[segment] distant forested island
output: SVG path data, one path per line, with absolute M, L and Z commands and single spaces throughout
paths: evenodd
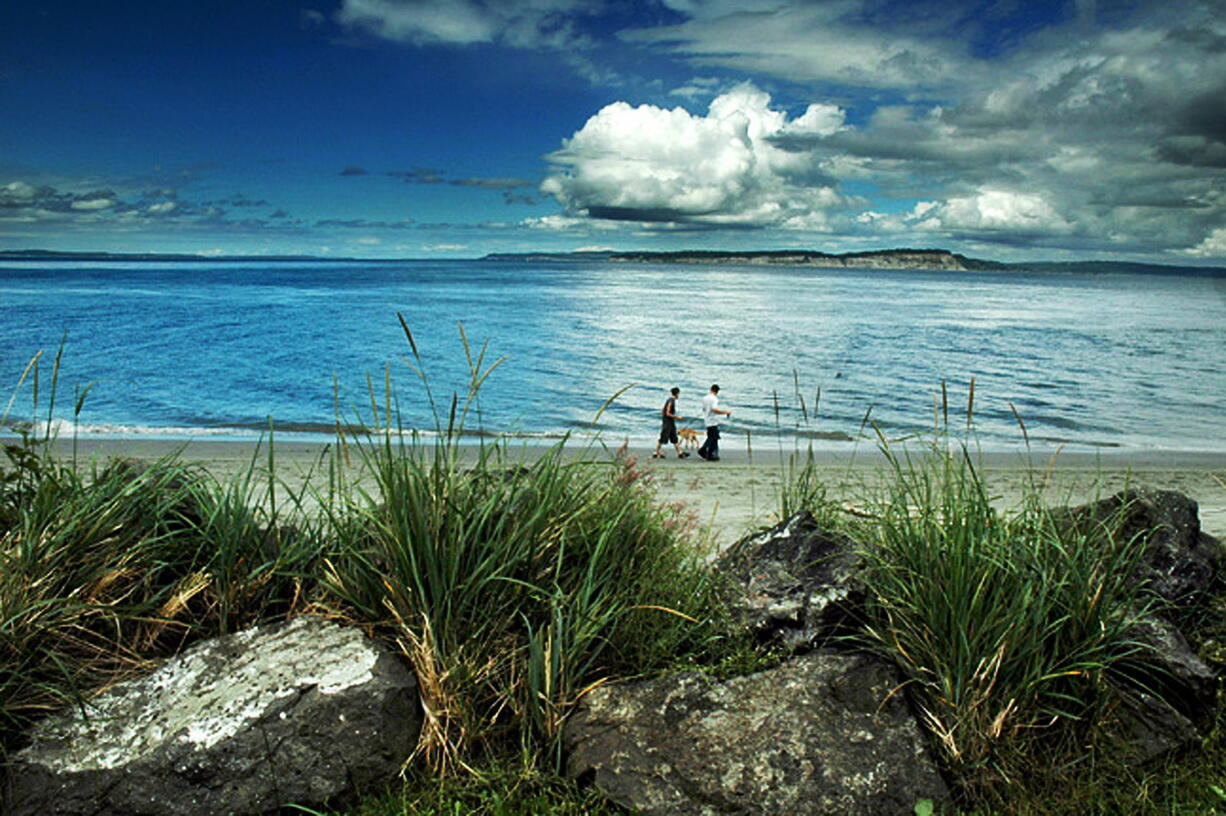
M 760 265 L 877 268 L 969 270 L 1004 269 L 1007 265 L 996 262 L 971 258 L 942 249 L 900 249 L 834 254 L 813 250 L 783 250 L 716 251 L 710 250 L 551 253 L 543 252 L 517 253 L 496 253 L 485 256 L 482 260 L 501 261 L 529 261 L 542 262 L 576 260 L 600 260 L 617 262 L 721 265 Z
M 731 265 L 957 271 L 993 271 L 998 270 L 1051 272 L 1173 274 L 1226 277 L 1226 267 L 1183 266 L 1123 261 L 1061 261 L 1003 262 L 974 258 L 942 249 L 919 249 L 899 248 L 837 254 L 802 249 L 732 251 L 710 250 L 656 251 L 603 251 L 492 253 L 475 260 L 500 262 L 551 263 L 595 261 L 668 264 Z M 0 261 L 163 262 L 330 262 L 392 263 L 424 259 L 339 257 L 303 255 L 210 255 L 179 253 L 137 253 L 28 249 L 24 250 L 0 250 Z
M 500 261 L 551 262 L 594 260 L 641 263 L 813 267 L 835 268 L 982 271 L 1113 272 L 1131 272 L 1143 274 L 1184 274 L 1226 276 L 1226 267 L 1194 267 L 1122 261 L 1042 261 L 1010 263 L 974 258 L 942 249 L 921 249 L 900 248 L 835 254 L 812 250 L 767 250 L 733 251 L 709 250 L 551 253 L 497 253 L 486 255 L 482 260 Z
M 610 260 L 636 262 L 762 265 L 810 266 L 843 268 L 920 269 L 968 271 L 1007 268 L 1005 264 L 993 261 L 972 258 L 942 249 L 900 249 L 833 254 L 812 250 L 704 251 L 613 253 Z

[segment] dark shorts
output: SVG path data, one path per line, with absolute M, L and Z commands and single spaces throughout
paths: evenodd
M 678 444 L 678 438 L 675 420 L 669 419 L 664 419 L 662 425 L 658 442 L 660 444 Z

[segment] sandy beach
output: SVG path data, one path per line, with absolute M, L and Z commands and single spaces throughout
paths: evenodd
M 1051 454 L 985 453 L 976 457 L 981 475 L 997 507 L 1017 507 L 1028 487 L 1041 484 L 1046 501 L 1053 505 L 1071 505 L 1111 495 L 1126 486 L 1176 490 L 1198 501 L 1202 529 L 1220 538 L 1226 537 L 1226 455 L 1162 452 L 1094 454 Z M 709 523 L 723 546 L 747 532 L 777 521 L 780 482 L 786 469 L 787 454 L 725 452 L 717 464 L 673 457 L 652 462 L 661 499 L 684 502 Z M 876 449 L 863 449 L 854 453 L 832 452 L 818 453 L 815 460 L 831 499 L 857 507 L 874 495 L 886 470 L 885 458 Z
M 999 507 L 1015 507 L 1028 484 L 1041 484 L 1050 504 L 1074 504 L 1109 495 L 1128 485 L 1181 491 L 1199 503 L 1202 529 L 1220 538 L 1226 538 L 1226 454 L 1152 451 L 1123 451 L 1116 449 L 1095 453 L 1048 450 L 1023 453 L 988 452 L 974 455 L 987 486 Z M 630 447 L 626 453 L 654 484 L 660 502 L 679 503 L 710 531 L 716 545 L 722 548 L 749 532 L 777 521 L 780 485 L 790 450 L 755 449 L 725 443 L 720 462 L 710 463 L 694 457 L 679 460 L 671 451 L 666 459 L 652 460 L 650 447 Z M 175 454 L 223 479 L 255 465 L 260 469 L 268 464 L 268 453 L 251 442 L 87 439 L 76 442 L 77 462 L 102 461 L 116 456 L 150 460 Z M 830 498 L 857 506 L 870 499 L 885 470 L 885 459 L 875 447 L 867 446 L 813 453 Z M 330 451 L 325 443 L 277 441 L 274 452 L 277 477 L 295 488 L 309 479 L 319 479 Z M 543 447 L 511 442 L 507 454 L 528 459 L 539 454 Z M 575 446 L 574 455 L 611 457 L 614 449 Z M 63 440 L 57 444 L 59 456 L 72 456 L 72 442 Z M 915 456 L 924 449 L 910 449 Z

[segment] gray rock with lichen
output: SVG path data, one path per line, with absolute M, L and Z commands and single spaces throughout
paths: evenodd
M 1208 725 L 1212 719 L 1216 706 L 1216 695 L 1219 683 L 1218 673 L 1195 653 L 1180 630 L 1168 622 L 1156 617 L 1148 617 L 1137 622 L 1129 633 L 1130 637 L 1144 648 L 1143 656 L 1152 670 L 1144 685 L 1161 692 L 1161 696 L 1193 720 Z
M 1115 682 L 1126 687 L 1118 697 L 1116 709 L 1107 722 L 1114 727 L 1118 739 L 1108 748 L 1125 762 L 1138 765 L 1196 746 L 1211 726 L 1216 708 L 1216 696 L 1219 685 L 1217 672 L 1195 654 L 1181 632 L 1169 622 L 1156 617 L 1149 617 L 1136 622 L 1128 636 L 1142 647 L 1141 660 L 1130 667 L 1126 684 L 1121 676 Z
M 1215 589 L 1226 560 L 1226 551 L 1219 540 L 1201 531 L 1197 502 L 1179 492 L 1138 487 L 1080 507 L 1056 510 L 1053 514 L 1067 525 L 1091 538 L 1106 533 L 1126 541 L 1138 539 L 1144 543 L 1144 560 L 1137 578 L 1165 601 L 1179 608 L 1195 607 Z
M 739 540 L 720 556 L 717 566 L 732 579 L 738 591 L 730 601 L 732 612 L 763 641 L 779 641 L 799 650 L 833 643 L 838 636 L 855 629 L 863 615 L 866 592 L 861 576 L 866 566 L 853 541 L 842 535 L 822 530 L 811 514 L 806 511 L 796 514 L 771 528 Z
M 949 794 L 932 761 L 919 727 L 906 702 L 897 674 L 887 664 L 866 656 L 813 653 L 789 661 L 774 669 L 718 683 L 692 672 L 644 682 L 601 687 L 586 697 L 564 730 L 568 776 L 591 782 L 616 803 L 653 816 L 720 814 L 859 814 L 863 816 L 909 813 L 917 799 L 943 799 Z
M 290 803 L 313 806 L 392 780 L 415 746 L 421 723 L 415 678 L 399 659 L 354 629 L 312 618 L 265 626 L 197 644 L 144 678 L 114 686 L 78 708 L 50 717 L 33 732 L 31 745 L 12 757 L 7 813 L 17 816 L 166 816 L 268 813 Z

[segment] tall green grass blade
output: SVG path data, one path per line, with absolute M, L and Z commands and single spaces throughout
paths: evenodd
M 420 363 L 421 357 L 416 343 L 410 328 L 402 313 L 398 311 L 396 315 L 405 336 L 410 345 L 411 350 L 415 360 Z
M 7 425 L 11 413 L 12 407 L 16 400 L 22 386 L 33 371 L 36 374 L 39 363 L 44 351 L 38 350 L 24 368 L 5 408 L 3 415 L 0 415 L 0 426 Z M 35 403 L 37 406 L 37 396 L 35 396 Z
M 620 388 L 614 394 L 604 401 L 595 415 L 592 421 L 593 425 L 599 424 L 600 419 L 608 408 L 625 393 L 633 388 L 638 387 L 640 383 L 631 383 Z

